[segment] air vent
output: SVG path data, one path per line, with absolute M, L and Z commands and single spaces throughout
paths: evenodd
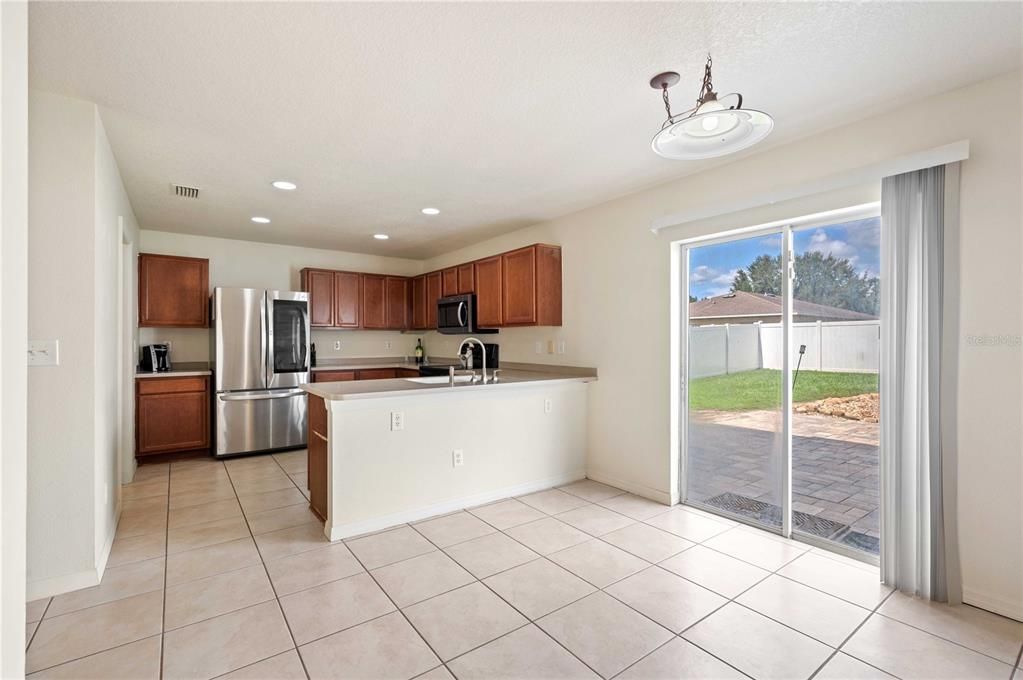
M 199 196 L 199 188 L 186 186 L 184 185 L 172 184 L 171 186 L 175 196 L 192 199 L 197 199 Z

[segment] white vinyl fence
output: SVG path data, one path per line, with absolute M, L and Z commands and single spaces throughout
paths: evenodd
M 760 368 L 782 369 L 782 328 L 780 323 L 759 323 L 695 326 L 690 328 L 689 345 L 689 379 L 747 371 Z M 879 320 L 857 321 L 793 323 L 793 348 L 806 344 L 806 349 L 800 369 L 839 372 L 877 372 L 879 364 Z

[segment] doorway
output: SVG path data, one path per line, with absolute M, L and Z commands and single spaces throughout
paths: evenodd
M 681 243 L 682 285 L 680 436 L 682 454 L 680 496 L 685 504 L 863 560 L 876 562 L 879 551 L 879 470 L 880 226 L 879 205 L 871 205 L 793 220 L 737 235 Z

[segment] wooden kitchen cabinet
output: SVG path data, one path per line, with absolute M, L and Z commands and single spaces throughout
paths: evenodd
M 418 369 L 408 369 L 400 368 L 396 370 L 396 376 L 394 377 L 400 378 L 419 377 L 420 373 Z
M 210 396 L 208 376 L 169 377 L 150 377 L 136 379 L 136 456 L 205 449 L 210 447 Z
M 434 272 L 426 275 L 426 329 L 437 329 L 437 305 L 438 301 L 442 296 L 442 276 L 440 272 Z
M 324 398 L 310 394 L 308 398 L 307 445 L 307 474 L 310 508 L 320 519 L 327 520 L 328 504 L 327 494 L 328 486 L 327 474 L 328 470 L 327 460 L 330 453 L 328 435 L 327 413 Z
M 452 267 L 442 271 L 442 296 L 446 297 L 458 294 L 458 271 L 456 267 Z
M 351 370 L 347 371 L 343 370 L 331 371 L 312 371 L 312 382 L 328 382 L 351 381 L 356 380 L 356 372 Z
M 561 293 L 561 248 L 539 244 L 502 254 L 502 300 L 503 326 L 521 325 L 560 326 L 562 322 Z
M 309 314 L 311 327 L 333 327 L 335 315 L 335 273 L 329 270 L 311 269 L 302 269 L 300 275 L 301 290 L 309 294 Z
M 483 328 L 500 327 L 503 323 L 503 296 L 502 292 L 503 284 L 503 265 L 501 255 L 475 261 L 474 266 L 475 289 L 477 301 L 477 324 Z
M 385 280 L 385 318 L 386 328 L 394 330 L 403 330 L 408 328 L 408 316 L 409 308 L 408 304 L 409 286 L 409 279 L 402 277 L 387 276 Z
M 385 307 L 386 291 L 386 277 L 380 275 L 362 274 L 362 327 L 369 329 L 387 329 L 387 320 Z
M 472 262 L 457 266 L 457 294 L 470 294 L 475 292 L 474 264 Z
M 426 290 L 426 278 L 424 274 L 413 278 L 410 283 L 411 328 L 418 330 L 424 330 L 428 328 L 427 321 Z
M 381 368 L 379 369 L 363 369 L 356 371 L 356 380 L 389 379 L 396 378 L 398 369 L 392 368 Z
M 209 267 L 207 259 L 141 253 L 138 257 L 138 318 L 140 327 L 209 327 Z
M 345 328 L 360 328 L 361 318 L 362 294 L 362 277 L 359 273 L 338 271 L 333 273 L 333 301 L 334 305 L 333 322 L 334 327 Z

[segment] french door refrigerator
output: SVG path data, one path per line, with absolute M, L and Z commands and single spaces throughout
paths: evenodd
M 309 362 L 310 330 L 308 293 L 244 288 L 216 288 L 213 294 L 212 309 L 215 331 L 211 339 L 215 390 L 215 456 L 219 457 L 302 447 L 306 446 L 307 396 L 299 386 L 310 381 Z

